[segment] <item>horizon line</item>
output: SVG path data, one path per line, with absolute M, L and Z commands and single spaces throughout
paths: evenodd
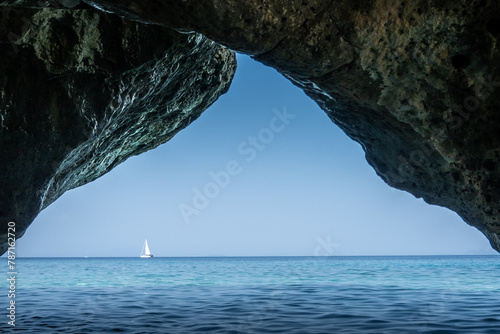
M 409 254 L 407 255 L 329 255 L 325 256 L 303 255 L 242 255 L 232 256 L 220 255 L 208 256 L 204 255 L 200 256 L 154 256 L 151 258 L 284 258 L 282 257 L 297 258 L 305 257 L 312 258 L 331 258 L 354 257 L 427 257 L 444 256 L 442 257 L 450 256 L 500 256 L 500 254 L 439 254 L 413 255 Z M 141 258 L 138 256 L 16 256 L 17 259 L 26 258 Z

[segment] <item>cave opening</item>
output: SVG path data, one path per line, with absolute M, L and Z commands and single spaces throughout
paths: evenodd
M 463 223 L 457 215 L 446 209 L 430 206 L 408 194 L 388 187 L 366 163 L 362 149 L 331 122 L 313 101 L 274 70 L 252 60 L 248 56 L 238 55 L 239 67 L 229 92 L 223 96 L 197 120 L 167 143 L 152 151 L 130 159 L 96 181 L 67 193 L 41 213 L 19 242 L 25 256 L 56 256 L 63 248 L 68 256 L 135 256 L 146 237 L 158 256 L 217 256 L 314 255 L 318 239 L 330 238 L 338 247 L 328 255 L 419 254 L 474 252 L 490 253 L 490 247 L 481 233 Z

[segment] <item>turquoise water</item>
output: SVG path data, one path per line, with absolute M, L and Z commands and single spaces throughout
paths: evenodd
M 500 256 L 451 256 L 447 257 L 287 257 L 252 258 L 25 258 L 17 259 L 16 330 L 25 333 L 104 333 L 113 332 L 136 333 L 423 333 L 500 333 Z M 13 331 L 5 320 L 0 326 L 0 332 Z M 1 304 L 8 306 L 6 284 L 5 292 L 0 299 Z

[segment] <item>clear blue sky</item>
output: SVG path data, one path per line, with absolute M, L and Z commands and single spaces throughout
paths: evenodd
M 467 225 L 454 213 L 446 209 L 429 205 L 407 193 L 389 188 L 366 163 L 362 149 L 333 124 L 314 102 L 274 70 L 243 56 L 238 56 L 239 67 L 230 90 L 196 121 L 169 142 L 152 151 L 130 159 L 93 183 L 69 192 L 41 213 L 18 244 L 18 256 L 138 256 L 146 237 L 154 256 L 243 256 L 384 255 L 473 254 L 495 254 L 482 234 Z M 208 194 L 210 198 L 199 195 L 195 189 Z M 218 184 L 212 180 L 214 174 L 219 176 Z

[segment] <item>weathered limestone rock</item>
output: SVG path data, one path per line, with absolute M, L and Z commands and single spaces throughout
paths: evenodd
M 68 7 L 77 12 L 88 5 L 143 23 L 151 23 L 185 32 L 196 31 L 234 50 L 249 54 L 258 60 L 277 69 L 314 99 L 337 125 L 363 146 L 368 161 L 389 185 L 408 191 L 430 203 L 450 208 L 486 235 L 495 249 L 500 252 L 500 89 L 498 40 L 500 36 L 500 3 L 495 0 L 302 0 L 298 1 L 256 0 L 0 0 L 0 5 Z M 106 77 L 125 76 L 112 46 L 112 38 L 103 43 L 111 56 L 100 57 L 96 35 L 81 36 L 84 25 L 78 24 L 59 40 L 49 37 L 48 28 L 24 35 L 18 56 L 10 55 L 3 49 L 2 108 L 2 113 L 15 100 L 15 122 L 2 114 L 2 123 L 17 131 L 1 137 L 2 142 L 25 150 L 2 148 L 0 161 L 15 161 L 2 166 L 7 177 L 1 181 L 3 189 L 11 189 L 2 194 L 1 217 L 25 215 L 24 225 L 42 208 L 65 190 L 98 176 L 123 159 L 112 159 L 119 152 L 116 138 L 127 138 L 127 148 L 135 153 L 154 145 L 141 146 L 142 137 L 126 129 L 136 126 L 136 122 L 118 121 L 118 130 L 128 135 L 116 135 L 108 122 L 115 119 L 109 111 L 132 95 L 148 98 L 131 77 L 126 99 Z M 228 79 L 220 69 L 204 80 L 219 80 L 219 90 L 195 90 L 190 96 L 193 100 L 199 93 L 207 99 L 225 89 Z M 3 31 L 24 25 L 21 15 L 4 10 Z M 120 37 L 131 23 L 118 20 L 100 32 Z M 144 34 L 134 44 L 140 52 L 148 43 L 155 50 L 157 34 Z M 227 54 L 211 45 L 224 61 L 210 66 L 231 67 Z M 64 20 L 54 19 L 55 30 L 66 31 Z M 73 45 L 69 49 L 49 46 L 58 43 Z M 139 29 L 162 29 L 138 24 Z M 25 110 L 39 110 L 44 112 L 21 114 Z M 92 96 L 92 107 L 82 102 Z M 137 68 L 141 61 L 137 61 L 127 68 Z M 61 59 L 70 59 L 61 69 Z M 73 102 L 73 96 L 81 96 L 80 102 Z M 31 190 L 42 195 L 29 197 Z M 3 47 L 9 42 L 3 33 Z M 46 164 L 57 161 L 51 170 Z M 98 158 L 102 150 L 110 153 Z M 73 79 L 77 74 L 88 79 Z M 102 14 L 111 22 L 113 16 Z
M 363 146 L 368 161 L 388 184 L 423 198 L 429 203 L 447 207 L 455 211 L 467 222 L 483 232 L 496 250 L 500 251 L 500 84 L 499 72 L 500 2 L 493 0 L 341 0 L 337 1 L 317 0 L 284 1 L 270 0 L 86 0 L 88 4 L 133 19 L 166 26 L 183 31 L 196 31 L 234 50 L 249 54 L 258 60 L 277 69 L 300 87 L 320 105 L 334 122 Z
M 168 28 L 129 21 L 94 9 L 47 9 L 43 10 L 0 7 L 0 220 L 0 254 L 6 251 L 7 222 L 16 221 L 16 236 L 20 237 L 39 212 L 68 190 L 92 181 L 133 155 L 140 154 L 165 142 L 193 121 L 221 95 L 227 91 L 236 67 L 235 54 L 198 34 L 180 34 Z

